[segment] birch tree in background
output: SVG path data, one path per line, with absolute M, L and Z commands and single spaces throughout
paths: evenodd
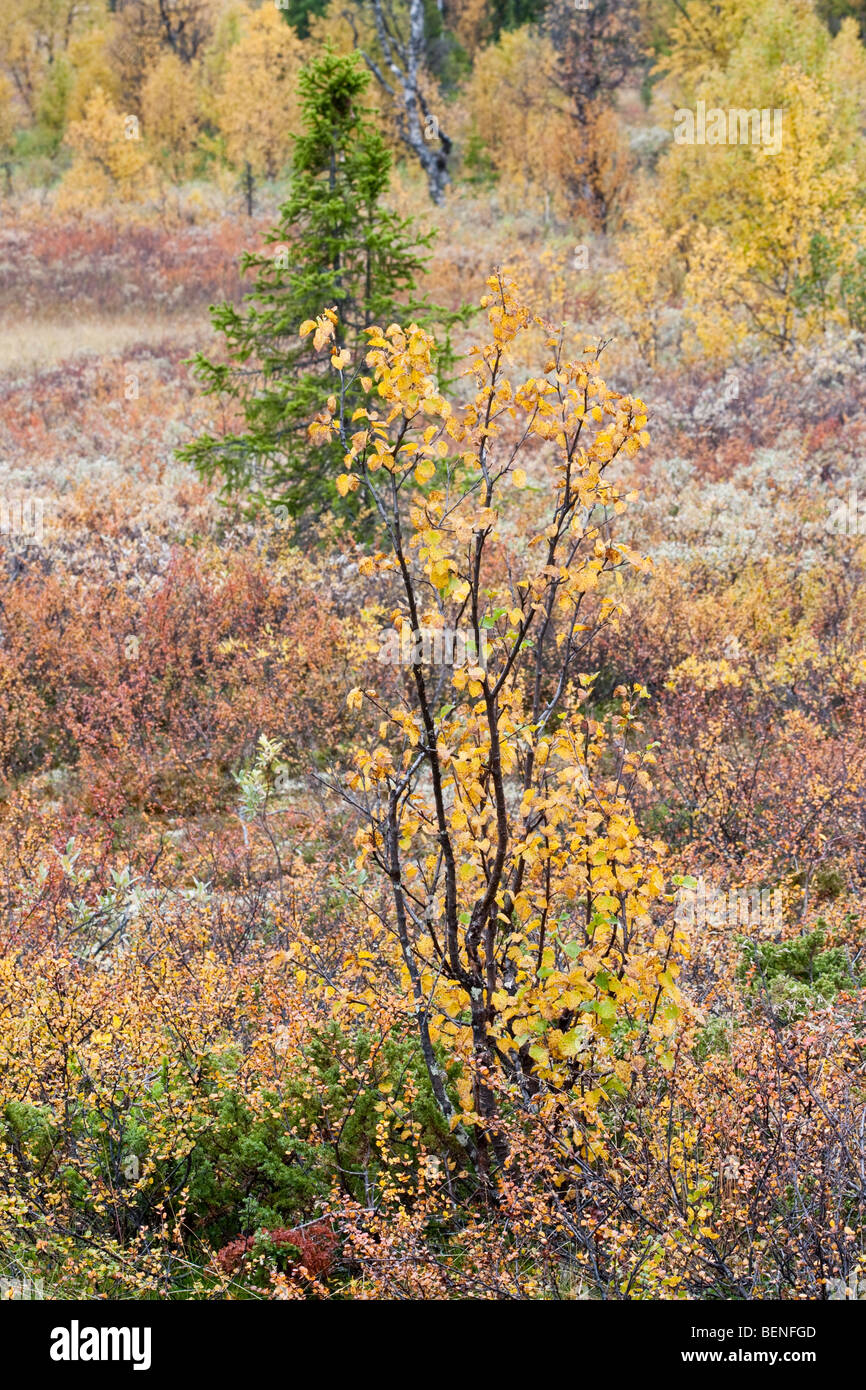
M 435 203 L 441 204 L 450 179 L 448 164 L 453 142 L 442 127 L 439 117 L 431 112 L 421 84 L 428 57 L 428 36 L 426 28 L 424 0 L 408 0 L 408 21 L 397 13 L 390 0 L 368 0 L 382 58 L 374 57 L 359 43 L 359 50 L 378 83 L 394 102 L 401 138 L 419 161 L 427 178 L 430 194 Z M 358 35 L 351 14 L 344 12 L 358 42 Z

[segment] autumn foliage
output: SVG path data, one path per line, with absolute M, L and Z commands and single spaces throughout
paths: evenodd
M 863 1292 L 866 703 L 864 49 L 854 4 L 721 0 L 419 6 L 390 38 L 377 0 L 289 7 L 190 0 L 93 6 L 25 1 L 0 20 L 0 305 L 0 806 L 0 1279 L 43 1281 L 48 1299 L 746 1301 L 855 1299 Z M 781 111 L 781 143 L 677 140 L 675 114 Z M 199 457 L 214 449 L 226 465 L 216 485 Z

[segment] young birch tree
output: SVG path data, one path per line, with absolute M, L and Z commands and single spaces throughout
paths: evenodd
M 650 905 L 663 889 L 659 867 L 645 858 L 628 796 L 653 754 L 640 744 L 636 705 L 643 691 L 618 689 L 616 713 L 606 722 L 592 714 L 594 677 L 580 665 L 598 625 L 617 621 L 620 573 L 648 563 L 610 535 L 611 518 L 626 507 L 609 473 L 648 442 L 643 403 L 609 390 L 598 374 L 598 349 L 569 361 L 561 334 L 548 331 L 544 371 L 516 385 L 506 370 L 511 348 L 533 323 L 512 286 L 493 276 L 485 300 L 493 337 L 469 357 L 475 395 L 458 411 L 441 396 L 433 372 L 433 340 L 416 325 L 369 328 L 365 365 L 334 343 L 331 359 L 340 386 L 310 430 L 315 440 L 339 436 L 346 454 L 339 491 L 364 490 L 381 523 L 386 546 L 361 562 L 362 573 L 379 576 L 394 601 L 393 625 L 417 636 L 429 628 L 467 632 L 472 641 L 462 663 L 442 641 L 443 664 L 430 661 L 436 645 L 415 641 L 401 696 L 394 704 L 376 688 L 352 690 L 348 704 L 380 721 L 356 753 L 345 791 L 360 816 L 358 864 L 379 870 L 391 902 L 367 902 L 397 938 L 404 980 L 437 1103 L 487 1177 L 505 1156 L 496 1094 L 504 1083 L 519 1103 L 553 1109 L 584 1154 L 600 1153 L 599 1105 L 612 1090 L 628 1084 L 635 1056 L 653 1040 L 664 1051 L 675 1008 L 671 942 L 652 927 Z M 515 502 L 527 484 L 526 457 L 545 502 L 542 523 L 528 542 L 514 524 Z M 321 348 L 334 340 L 336 314 L 331 310 L 301 327 Z M 358 375 L 368 400 L 350 415 L 341 405 Z M 456 1097 L 450 1092 L 443 1061 L 464 1067 Z M 614 1041 L 632 1038 L 628 1062 Z

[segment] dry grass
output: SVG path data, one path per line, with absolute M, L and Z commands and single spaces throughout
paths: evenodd
M 82 356 L 111 357 L 139 344 L 172 346 L 189 340 L 206 341 L 210 335 L 206 315 L 169 319 L 158 315 L 146 316 L 137 315 L 124 317 L 111 316 L 87 318 L 77 322 L 50 320 L 23 321 L 0 328 L 0 373 L 4 374 L 51 367 Z

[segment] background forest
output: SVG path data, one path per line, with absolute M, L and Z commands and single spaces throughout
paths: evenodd
M 50 1298 L 809 1300 L 864 1298 L 866 733 L 866 8 L 861 0 L 412 0 L 20 0 L 0 15 L 0 1280 L 13 1297 L 30 1280 Z

